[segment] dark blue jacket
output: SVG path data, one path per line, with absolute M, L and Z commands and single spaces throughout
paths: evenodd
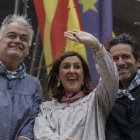
M 114 106 L 108 118 L 106 125 L 106 140 L 140 140 L 140 86 L 138 86 L 138 87 L 131 91 L 131 93 L 135 99 L 136 100 L 132 101 L 126 97 L 125 96 L 120 98 L 116 99 Z
M 40 97 L 41 87 L 39 80 L 33 76 L 27 75 L 23 78 L 19 79 L 9 80 L 4 75 L 0 74 L 0 140 L 17 140 L 18 136 L 23 136 L 33 140 L 33 130 L 34 120 L 36 116 L 38 113 L 40 101 Z

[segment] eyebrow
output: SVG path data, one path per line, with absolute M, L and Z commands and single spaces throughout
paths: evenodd
M 72 62 L 69 61 L 67 62 L 62 62 L 63 64 L 70 63 Z M 80 62 L 74 62 L 74 64 L 83 64 Z
M 20 34 L 20 36 L 25 37 L 28 39 L 29 39 L 28 35 L 24 34 Z M 13 32 L 9 32 L 5 35 L 13 34 L 17 34 L 18 33 L 11 31 Z
M 11 32 L 6 33 L 8 34 L 19 34 L 17 32 L 11 31 Z M 20 34 L 23 36 L 27 36 L 28 38 L 28 35 L 24 34 Z

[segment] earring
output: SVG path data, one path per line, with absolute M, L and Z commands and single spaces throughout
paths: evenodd
M 57 85 L 57 87 L 60 87 L 60 80 L 58 80 Z

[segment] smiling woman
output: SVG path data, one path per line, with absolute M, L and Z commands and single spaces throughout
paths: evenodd
M 72 51 L 68 51 L 63 54 L 54 61 L 52 68 L 46 80 L 45 84 L 47 93 L 55 100 L 50 101 L 42 102 L 39 115 L 36 118 L 34 128 L 35 139 L 38 140 L 45 140 L 43 139 L 55 140 L 59 139 L 64 140 L 92 140 L 90 139 L 99 140 L 105 140 L 104 129 L 105 122 L 106 118 L 110 111 L 113 105 L 116 96 L 116 92 L 118 87 L 118 76 L 116 68 L 114 63 L 112 59 L 105 49 L 100 43 L 97 38 L 87 32 L 74 30 L 72 31 L 68 31 L 64 33 L 64 36 L 69 39 L 84 44 L 92 50 L 95 56 L 95 60 L 98 66 L 97 67 L 98 72 L 100 73 L 101 79 L 99 83 L 95 89 L 91 79 L 87 62 L 84 59 L 80 54 Z
M 46 89 L 47 93 L 49 92 L 53 98 L 59 99 L 58 100 L 59 102 L 64 95 L 64 92 L 66 95 L 76 93 L 82 90 L 85 94 L 89 94 L 93 89 L 94 88 L 93 85 L 90 75 L 87 63 L 86 62 L 82 57 L 82 56 L 75 52 L 71 51 L 69 53 L 69 51 L 59 57 L 53 64 L 53 66 L 49 76 L 48 76 L 44 85 L 44 89 Z M 49 81 L 53 81 L 54 82 L 49 82 Z M 53 92 L 50 91 L 54 90 L 53 91 Z
M 70 56 L 72 57 L 68 57 L 64 59 L 60 65 L 59 74 L 58 80 L 60 80 L 65 90 L 66 91 L 64 91 L 67 96 L 69 93 L 70 92 L 75 93 L 80 91 L 81 89 L 82 82 L 84 82 L 83 73 L 83 68 L 82 64 L 80 60 L 77 56 Z

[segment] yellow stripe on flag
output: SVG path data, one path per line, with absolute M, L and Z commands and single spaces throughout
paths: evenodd
M 69 15 L 68 19 L 67 30 L 74 30 L 72 29 L 80 30 L 80 25 L 77 14 L 75 6 L 73 0 L 69 0 Z M 68 40 L 67 39 L 65 51 L 75 51 L 81 54 L 85 59 L 86 60 L 87 60 L 85 47 L 84 46 L 83 44 L 78 43 Z
M 50 64 L 52 61 L 53 60 L 52 56 L 51 45 L 51 41 L 50 43 L 51 39 L 50 37 L 51 31 L 51 25 L 55 14 L 55 10 L 56 10 L 58 0 L 43 0 L 44 4 L 45 14 L 46 12 L 46 18 L 44 30 L 44 37 L 43 44 L 44 48 L 42 49 L 44 49 L 44 53 L 45 59 L 46 64 Z

